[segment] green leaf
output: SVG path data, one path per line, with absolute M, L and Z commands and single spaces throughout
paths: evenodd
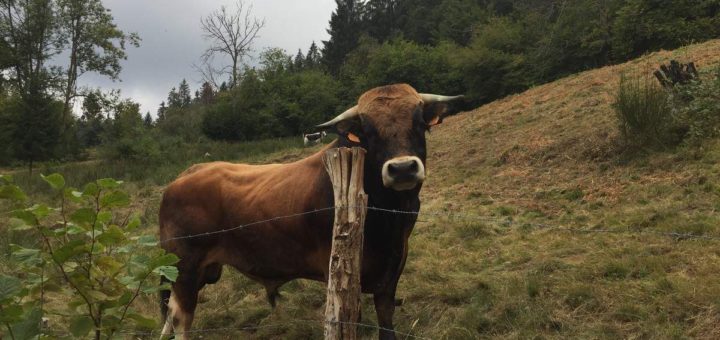
M 99 256 L 96 261 L 96 266 L 106 274 L 112 274 L 116 273 L 123 267 L 123 263 L 117 260 L 113 257 L 109 256 Z
M 9 305 L 3 305 L 3 309 L 0 313 L 0 323 L 6 324 L 11 323 L 9 324 L 15 323 L 22 320 L 23 310 L 22 306 L 15 304 L 11 304 Z
M 178 276 L 179 272 L 177 268 L 173 266 L 161 266 L 154 269 L 153 272 L 162 276 L 172 282 L 175 282 Z
M 153 318 L 148 318 L 137 313 L 131 312 L 126 315 L 127 318 L 132 320 L 135 321 L 136 325 L 140 327 L 140 328 L 149 329 L 154 329 L 158 326 L 156 322 Z
M 96 226 L 103 225 L 109 223 L 112 219 L 112 213 L 108 211 L 102 211 L 98 213 L 96 220 L 97 223 Z
M 70 235 L 75 235 L 80 234 L 85 232 L 86 230 L 75 224 L 71 223 L 69 223 L 67 227 L 67 234 Z
M 120 320 L 118 316 L 110 314 L 112 311 L 107 311 L 110 312 L 103 317 L 103 328 L 106 329 L 117 329 L 121 328 L 120 325 Z M 121 337 L 117 336 L 116 339 Z
M 129 291 L 126 291 L 117 301 L 118 306 L 124 306 L 128 304 L 132 299 L 133 294 Z
M 36 306 L 25 312 L 20 322 L 16 323 L 12 326 L 12 330 L 14 335 L 16 339 L 32 339 L 37 337 L 40 333 L 40 328 L 42 316 L 42 312 L 38 306 Z
M 84 186 L 83 192 L 82 194 L 87 197 L 94 197 L 98 194 L 100 189 L 96 183 L 89 183 Z
M 85 292 L 86 295 L 90 297 L 94 300 L 99 301 L 106 300 L 109 298 L 108 295 L 103 292 L 96 290 L 89 290 Z
M 74 336 L 79 338 L 82 337 L 84 338 L 94 327 L 94 322 L 89 316 L 85 315 L 74 316 L 70 323 L 70 331 Z
M 13 261 L 17 263 L 22 264 L 29 267 L 36 266 L 42 263 L 42 259 L 40 250 L 38 249 L 25 248 L 14 243 L 11 247 L 11 257 Z
M 176 255 L 171 253 L 167 253 L 167 254 L 162 255 L 152 259 L 151 260 L 150 264 L 153 268 L 161 266 L 167 266 L 176 264 L 179 260 L 179 259 Z
M 81 208 L 73 212 L 70 216 L 70 221 L 82 226 L 90 226 L 93 222 L 95 218 L 96 213 L 93 209 L 89 208 Z
M 80 192 L 72 188 L 65 188 L 65 192 L 64 193 L 65 197 L 72 201 L 76 203 L 81 203 L 83 194 Z
M 13 217 L 9 219 L 9 224 L 10 230 L 20 231 L 25 230 L 33 229 L 35 227 L 34 226 L 27 224 L 24 220 L 17 218 Z
M 53 189 L 57 190 L 61 190 L 65 185 L 65 180 L 62 175 L 61 175 L 57 173 L 53 173 L 53 174 L 46 176 L 41 174 L 42 179 L 48 183 Z
M 74 310 L 78 311 L 81 310 L 86 311 L 86 305 L 84 300 L 78 296 L 75 296 L 75 297 L 66 303 L 69 310 Z
M 62 264 L 69 259 L 86 251 L 88 246 L 84 240 L 74 240 L 69 242 L 63 246 L 54 250 L 54 257 L 56 261 Z
M 144 235 L 137 238 L 137 243 L 142 246 L 154 246 L 158 245 L 158 240 L 152 235 Z
M 107 194 L 106 194 L 101 197 L 100 202 L 101 207 L 105 208 L 112 207 L 120 207 L 128 205 L 130 202 L 129 195 L 121 191 L 113 191 Z
M 38 220 L 42 219 L 48 216 L 52 210 L 52 209 L 47 206 L 48 205 L 40 204 L 36 204 L 31 207 L 26 209 L 26 211 L 28 211 L 35 215 Z
M 141 222 L 140 216 L 136 214 L 130 219 L 130 220 L 127 225 L 126 228 L 127 231 L 132 231 L 136 229 L 140 226 Z
M 152 235 L 143 235 L 137 238 L 137 244 L 144 247 L 153 247 L 158 245 L 158 240 Z
M 101 244 L 107 247 L 114 246 L 120 244 L 125 240 L 125 236 L 122 230 L 118 226 L 112 225 L 100 235 L 97 239 Z
M 117 181 L 111 178 L 103 178 L 105 179 L 101 179 L 97 180 L 97 183 L 101 188 L 106 189 L 113 189 L 117 187 L 124 182 L 120 181 Z
M 27 225 L 33 227 L 38 225 L 38 221 L 36 217 L 32 212 L 25 210 L 16 210 L 11 213 L 13 217 L 22 221 Z
M 24 201 L 27 199 L 26 195 L 17 185 L 6 185 L 0 186 L 0 199 L 8 199 L 16 201 Z
M 22 282 L 17 278 L 10 276 L 5 275 L 0 273 L 0 301 L 8 299 L 13 297 L 19 293 L 22 289 Z

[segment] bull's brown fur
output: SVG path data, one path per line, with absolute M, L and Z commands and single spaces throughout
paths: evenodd
M 366 92 L 361 96 L 358 102 L 358 110 L 363 118 L 370 120 L 381 135 L 396 141 L 395 147 L 402 150 L 407 148 L 407 141 L 404 137 L 412 127 L 412 122 L 411 115 L 421 102 L 420 96 L 413 88 L 406 84 L 398 84 L 400 85 L 379 87 Z
M 332 187 L 321 161 L 322 154 L 330 147 L 344 146 L 341 138 L 312 156 L 290 164 L 250 165 L 217 162 L 194 165 L 180 175 L 165 191 L 160 210 L 160 237 L 163 248 L 181 257 L 178 267 L 180 274 L 172 288 L 173 321 L 187 331 L 191 325 L 199 291 L 203 285 L 217 282 L 223 265 L 230 265 L 266 287 L 270 301 L 273 306 L 278 287 L 289 280 L 300 278 L 325 281 L 327 277 L 334 210 L 324 208 L 333 207 Z M 361 281 L 363 293 L 374 293 L 380 327 L 391 328 L 396 286 L 407 255 L 407 241 L 415 221 L 413 214 L 399 216 L 370 211 L 366 220 Z M 373 125 L 383 143 L 382 158 L 413 154 L 410 138 L 422 138 L 419 157 L 424 161 L 424 130 L 413 130 L 413 124 L 418 124 L 417 112 L 423 103 L 416 91 L 408 85 L 393 85 L 370 90 L 359 99 L 358 106 L 362 119 Z M 377 166 L 384 161 L 370 149 L 368 153 L 365 174 L 365 190 L 370 196 L 370 205 L 407 210 L 419 210 L 418 194 L 420 186 L 408 192 L 398 192 L 382 187 Z M 248 224 L 252 225 L 230 231 L 195 237 L 182 237 L 216 232 Z M 392 331 L 380 331 L 381 338 L 394 339 Z M 298 214 L 287 218 L 272 218 Z

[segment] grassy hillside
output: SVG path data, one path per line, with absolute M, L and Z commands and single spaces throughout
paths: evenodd
M 619 152 L 615 117 L 610 105 L 622 72 L 649 72 L 668 60 L 695 61 L 701 70 L 720 64 L 720 40 L 672 51 L 655 53 L 632 62 L 578 74 L 449 118 L 429 135 L 428 178 L 422 193 L 423 209 L 411 239 L 409 259 L 397 293 L 405 301 L 394 316 L 398 331 L 432 339 L 493 338 L 720 338 L 720 151 L 720 141 L 714 139 L 701 148 L 680 148 L 630 157 Z M 202 291 L 194 328 L 222 330 L 203 332 L 203 339 L 268 338 L 321 338 L 324 284 L 298 280 L 283 287 L 278 307 L 274 311 L 266 304 L 264 289 L 226 267 L 220 282 Z M 162 187 L 151 185 L 146 181 L 128 184 L 136 195 L 136 206 L 152 224 L 156 219 Z M 318 150 L 291 148 L 264 156 L 248 155 L 239 161 L 282 162 L 297 159 Z M 364 297 L 363 323 L 376 324 L 371 297 Z M 158 312 L 155 299 L 145 299 L 140 307 L 153 316 Z M 709 239 L 669 237 L 674 232 L 705 236 Z M 368 338 L 376 337 L 376 330 L 369 326 L 360 330 Z
M 411 239 L 410 257 L 397 294 L 405 301 L 396 314 L 397 330 L 428 338 L 684 338 L 718 338 L 720 328 L 720 240 L 677 239 L 651 232 L 677 232 L 720 237 L 720 165 L 720 141 L 711 141 L 702 149 L 683 148 L 629 158 L 619 155 L 617 133 L 611 103 L 621 72 L 648 72 L 671 59 L 695 61 L 701 69 L 720 63 L 720 40 L 668 52 L 659 52 L 629 63 L 590 71 L 551 83 L 450 118 L 430 134 L 429 177 L 422 194 L 423 214 Z M 300 280 L 283 288 L 284 300 L 274 312 L 266 306 L 261 288 L 232 273 L 218 285 L 205 290 L 196 325 L 201 328 L 256 326 L 260 328 L 241 334 L 258 338 L 320 337 L 324 286 Z M 365 298 L 364 321 L 375 323 L 371 300 Z M 223 331 L 209 337 L 230 338 L 240 335 Z M 608 232 L 575 232 L 560 228 L 602 231 Z M 362 329 L 370 337 L 376 336 L 374 329 Z

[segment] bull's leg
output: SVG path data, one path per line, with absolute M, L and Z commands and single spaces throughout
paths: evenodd
M 284 281 L 274 281 L 260 281 L 264 286 L 266 290 L 266 295 L 269 303 L 273 309 L 276 307 L 276 302 L 277 298 L 281 296 L 279 292 L 279 288 L 286 282 Z
M 172 292 L 168 306 L 169 312 L 163 328 L 162 337 L 166 337 L 174 333 L 177 339 L 190 339 L 189 333 L 193 321 L 195 309 L 197 305 L 198 293 L 204 284 L 202 272 L 193 267 L 195 263 L 191 264 L 181 262 L 178 266 L 180 273 L 176 281 L 172 286 Z
M 379 333 L 379 340 L 396 340 L 393 323 L 393 316 L 395 308 L 395 291 L 393 288 L 392 292 L 379 292 L 374 294 L 374 301 L 378 322 L 380 328 Z

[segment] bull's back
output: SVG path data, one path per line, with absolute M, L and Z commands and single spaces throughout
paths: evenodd
M 303 213 L 332 205 L 332 194 L 327 195 L 323 169 L 308 160 L 282 165 L 249 165 L 225 163 L 206 163 L 193 166 L 181 174 L 165 191 L 160 211 L 160 235 L 164 248 L 181 256 L 184 252 L 205 253 L 206 260 L 231 264 L 256 276 L 297 276 L 308 277 L 319 275 L 318 271 L 325 267 L 329 251 L 332 217 L 332 211 L 307 214 Z M 177 239 L 190 235 L 209 234 L 211 235 Z

